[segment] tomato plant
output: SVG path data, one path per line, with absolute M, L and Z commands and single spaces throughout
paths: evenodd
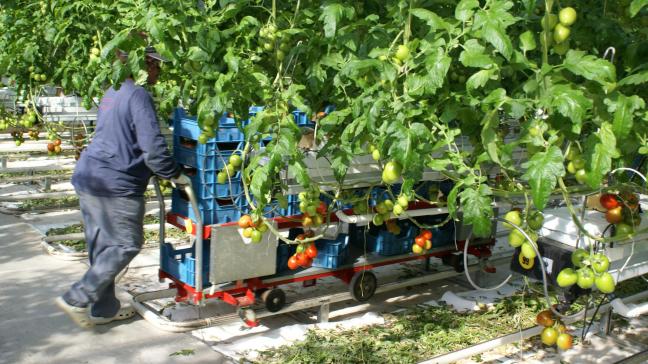
M 447 207 L 454 218 L 461 207 L 464 221 L 478 237 L 490 235 L 493 198 L 509 188 L 532 196 L 526 209 L 544 210 L 550 195 L 560 190 L 568 196 L 566 167 L 580 183 L 596 189 L 606 182 L 606 175 L 616 167 L 629 166 L 637 153 L 648 154 L 648 89 L 646 15 L 645 2 L 637 0 L 611 7 L 603 0 L 558 2 L 554 1 L 464 0 L 458 2 L 411 0 L 348 2 L 338 0 L 286 2 L 267 0 L 234 1 L 122 0 L 117 7 L 113 2 L 80 0 L 9 0 L 0 4 L 0 72 L 27 102 L 40 93 L 45 85 L 60 86 L 67 94 L 77 93 L 88 107 L 111 84 L 118 85 L 129 75 L 141 82 L 146 78 L 144 46 L 153 45 L 166 58 L 160 82 L 152 89 L 159 112 L 165 116 L 180 103 L 198 118 L 204 140 L 216 132 L 215 116 L 229 111 L 245 132 L 246 143 L 240 159 L 232 157 L 224 171 L 231 173 L 241 169 L 246 197 L 255 211 L 263 211 L 275 195 L 286 191 L 279 172 L 287 170 L 305 190 L 319 193 L 319 186 L 307 173 L 304 151 L 297 146 L 302 136 L 290 113 L 296 108 L 316 117 L 318 156 L 328 158 L 340 191 L 354 156 L 367 153 L 369 143 L 385 184 L 404 182 L 400 192 L 413 202 L 413 185 L 421 179 L 426 168 L 437 171 L 456 182 L 447 197 Z M 30 129 L 13 117 L 0 124 L 12 129 L 17 144 Z M 488 172 L 496 165 L 505 183 L 495 184 Z M 324 221 L 311 213 L 304 225 L 315 226 Z M 603 50 L 616 46 L 616 59 L 603 58 Z M 250 106 L 265 106 L 245 124 Z M 119 62 L 116 50 L 129 53 L 127 62 Z M 522 161 L 515 160 L 516 150 L 527 151 Z M 41 120 L 33 104 L 26 103 L 34 113 L 37 125 Z M 399 214 L 408 207 L 398 198 Z M 321 112 L 328 104 L 336 106 L 333 112 Z M 268 137 L 272 138 L 262 149 L 258 142 Z

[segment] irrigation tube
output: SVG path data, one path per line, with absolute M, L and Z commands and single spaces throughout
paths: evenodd
M 564 315 L 559 312 L 553 307 L 548 291 L 548 287 L 547 276 L 544 262 L 540 253 L 536 245 L 524 230 L 519 226 L 499 217 L 494 217 L 493 219 L 509 224 L 521 233 L 533 248 L 540 263 L 539 265 L 542 271 L 543 291 L 548 308 L 557 316 L 564 320 L 576 319 L 585 313 L 585 309 L 572 315 Z M 484 288 L 476 285 L 470 276 L 469 272 L 465 270 L 465 275 L 471 285 L 476 289 L 480 291 L 489 291 L 498 289 L 508 282 L 512 276 L 511 273 L 503 282 L 496 286 L 491 288 Z M 472 230 L 466 239 L 464 246 L 464 266 L 467 266 L 467 254 L 468 248 L 472 234 Z

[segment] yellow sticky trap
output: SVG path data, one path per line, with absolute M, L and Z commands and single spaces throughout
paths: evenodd
M 193 225 L 191 220 L 189 219 L 185 219 L 185 228 L 187 232 L 187 233 L 192 234 L 193 232 Z

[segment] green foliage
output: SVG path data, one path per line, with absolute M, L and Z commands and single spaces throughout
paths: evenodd
M 369 142 L 379 150 L 382 163 L 393 159 L 403 166 L 403 177 L 409 186 L 421 178 L 425 168 L 432 168 L 453 179 L 458 185 L 449 204 L 455 217 L 460 206 L 479 234 L 488 233 L 487 206 L 490 202 L 489 172 L 495 164 L 511 184 L 530 191 L 537 207 L 542 208 L 557 178 L 563 176 L 562 157 L 568 144 L 583 146 L 589 186 L 598 187 L 610 170 L 631 160 L 638 150 L 647 152 L 647 104 L 646 1 L 635 0 L 625 6 L 605 7 L 605 0 L 571 2 L 578 12 L 578 19 L 571 29 L 568 51 L 563 55 L 546 43 L 540 22 L 545 12 L 544 5 L 532 1 L 490 0 L 434 1 L 314 1 L 284 2 L 265 0 L 229 1 L 204 0 L 199 7 L 194 0 L 122 0 L 118 2 L 75 0 L 12 1 L 0 5 L 0 72 L 29 100 L 47 83 L 62 86 L 65 92 L 81 95 L 87 107 L 112 84 L 118 86 L 128 75 L 142 81 L 145 77 L 144 46 L 153 44 L 168 61 L 163 66 L 160 82 L 153 88 L 160 113 L 166 115 L 180 103 L 196 116 L 204 132 L 212 132 L 214 115 L 230 111 L 239 122 L 247 119 L 250 105 L 266 106 L 245 128 L 248 154 L 255 155 L 242 171 L 252 199 L 263 207 L 282 186 L 278 177 L 287 169 L 306 188 L 314 184 L 306 172 L 304 151 L 297 147 L 302 135 L 289 118 L 296 107 L 312 116 L 331 103 L 337 110 L 318 120 L 318 157 L 329 159 L 337 182 L 342 185 L 354 156 L 365 153 Z M 616 59 L 601 57 L 608 46 L 616 46 Z M 519 148 L 528 152 L 520 164 L 514 157 Z M 513 142 L 505 140 L 513 129 L 521 134 Z M 128 53 L 128 60 L 121 63 L 116 50 Z M 47 81 L 34 81 L 33 73 L 45 74 Z M 397 50 L 407 46 L 407 57 L 397 57 Z M 263 149 L 258 140 L 273 137 Z

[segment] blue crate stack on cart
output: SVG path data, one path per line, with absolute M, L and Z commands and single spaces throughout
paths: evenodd
M 197 196 L 202 219 L 204 225 L 225 223 L 238 220 L 240 216 L 242 184 L 239 171 L 224 183 L 217 183 L 217 175 L 228 163 L 230 157 L 235 153 L 240 154 L 243 144 L 244 136 L 243 131 L 238 128 L 234 120 L 224 113 L 218 121 L 218 129 L 215 136 L 203 144 L 198 142 L 198 138 L 201 132 L 196 117 L 188 116 L 184 110 L 178 107 L 174 114 L 173 152 L 176 161 L 184 167 L 187 174 L 191 177 L 193 188 Z M 196 217 L 186 196 L 180 190 L 174 190 L 172 198 L 172 212 L 185 216 L 195 221 Z

